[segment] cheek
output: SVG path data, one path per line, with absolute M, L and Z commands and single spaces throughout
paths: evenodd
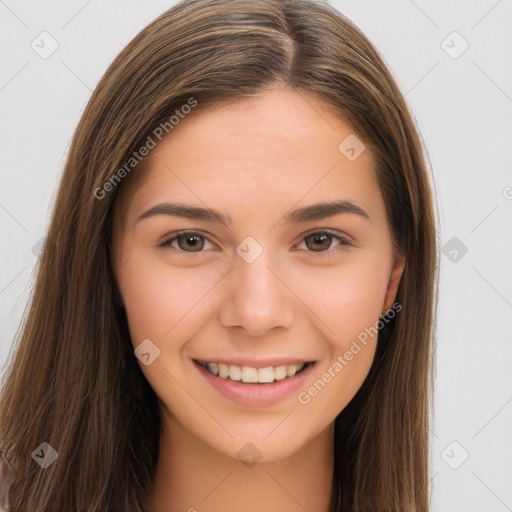
M 197 269 L 189 268 L 174 269 L 157 258 L 149 258 L 141 251 L 134 251 L 119 272 L 120 289 L 125 304 L 132 341 L 136 345 L 145 338 L 162 341 L 176 338 L 176 332 L 182 330 L 186 325 L 195 324 L 205 302 L 201 300 L 213 285 L 211 276 L 198 276 Z
M 380 315 L 389 277 L 388 262 L 383 253 L 369 252 L 354 254 L 340 265 L 315 269 L 309 273 L 303 272 L 300 280 L 302 297 L 307 297 L 307 303 L 321 321 L 322 329 L 328 344 L 328 355 L 317 369 L 314 382 L 309 388 L 302 390 L 303 394 L 299 398 L 300 403 L 315 410 L 315 414 L 333 418 L 345 407 L 357 392 L 367 376 L 374 358 L 378 336 L 377 323 Z
M 370 253 L 362 254 L 355 254 L 339 265 L 329 267 L 319 268 L 305 272 L 297 273 L 296 280 L 298 284 L 298 294 L 324 324 L 326 337 L 331 340 L 331 346 L 338 351 L 345 350 L 346 344 L 350 345 L 350 341 L 366 328 L 373 326 L 380 316 L 389 277 L 386 258 L 380 255 Z

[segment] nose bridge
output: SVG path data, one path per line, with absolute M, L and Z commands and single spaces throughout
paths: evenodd
M 271 251 L 265 249 L 260 245 L 256 246 L 253 240 L 248 240 L 238 246 L 230 279 L 229 294 L 225 299 L 222 308 L 221 320 L 225 326 L 240 326 L 254 334 L 262 333 L 277 326 L 290 326 L 292 322 L 292 312 L 291 293 L 283 283 L 284 279 L 275 275 L 280 273 L 275 267 L 277 259 L 273 257 Z
M 278 282 L 275 275 L 271 270 L 272 266 L 272 258 L 269 251 L 265 251 L 253 261 L 249 262 L 241 258 L 235 261 L 235 274 L 238 282 L 237 291 L 237 296 L 239 291 L 243 290 L 247 296 L 259 297 L 268 299 L 278 291 L 275 289 Z

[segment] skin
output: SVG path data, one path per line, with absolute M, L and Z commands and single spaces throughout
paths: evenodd
M 207 106 L 184 118 L 151 153 L 144 167 L 116 206 L 114 221 L 114 271 L 127 316 L 134 348 L 148 338 L 161 352 L 148 367 L 138 360 L 142 371 L 159 398 L 165 423 L 155 483 L 147 502 L 148 512 L 179 511 L 219 512 L 228 509 L 250 512 L 304 511 L 321 512 L 328 510 L 331 493 L 334 421 L 363 383 L 375 355 L 376 337 L 372 338 L 308 404 L 299 403 L 296 392 L 270 407 L 244 407 L 221 395 L 199 372 L 192 358 L 213 361 L 225 357 L 272 358 L 286 356 L 316 362 L 301 391 L 307 390 L 347 351 L 360 332 L 373 325 L 393 305 L 405 261 L 393 254 L 391 236 L 369 146 L 352 162 L 337 147 L 353 130 L 334 110 L 313 96 L 277 86 L 259 96 L 215 107 Z M 332 199 L 347 199 L 361 206 L 371 218 L 345 213 L 302 223 L 285 224 L 280 221 L 289 210 Z M 168 201 L 211 208 L 231 214 L 231 225 L 162 214 L 135 221 L 154 205 Z M 248 235 L 255 239 L 264 252 L 249 264 L 235 250 Z M 180 230 L 199 231 L 198 250 L 183 237 L 165 248 L 157 246 L 163 237 Z M 247 467 L 236 454 L 250 441 L 262 455 L 257 464 Z M 320 243 L 308 235 L 328 229 L 335 235 Z M 352 243 L 342 246 L 336 235 Z

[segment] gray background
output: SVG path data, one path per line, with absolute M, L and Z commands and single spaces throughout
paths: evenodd
M 419 0 L 369 1 L 331 1 L 366 33 L 383 55 L 407 98 L 424 139 L 433 170 L 442 232 L 441 287 L 438 322 L 438 339 L 435 417 L 432 434 L 433 511 L 499 512 L 512 511 L 512 394 L 510 321 L 512 317 L 511 229 L 512 211 L 512 67 L 512 0 L 434 1 Z M 71 137 L 91 92 L 113 58 L 145 25 L 176 2 L 157 0 L 151 2 L 82 0 L 47 1 L 0 0 L 0 109 L 1 170 L 0 205 L 0 360 L 3 370 L 30 293 L 39 247 L 48 223 L 49 213 Z M 46 30 L 59 46 L 48 58 L 42 58 L 30 45 L 39 45 L 39 51 L 52 49 L 50 36 L 39 36 Z

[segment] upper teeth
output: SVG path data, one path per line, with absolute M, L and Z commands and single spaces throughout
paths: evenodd
M 229 365 L 221 363 L 209 362 L 201 362 L 201 364 L 211 371 L 215 375 L 235 381 L 241 381 L 245 383 L 271 383 L 277 380 L 282 380 L 288 377 L 292 377 L 304 367 L 304 363 L 278 366 L 274 367 L 270 366 L 269 367 L 259 368 L 244 366 Z

